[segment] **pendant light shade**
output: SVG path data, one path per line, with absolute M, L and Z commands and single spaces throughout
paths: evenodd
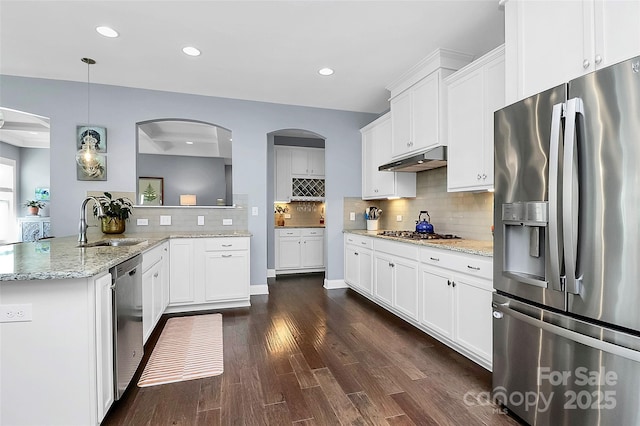
M 76 154 L 76 162 L 83 170 L 86 175 L 90 177 L 94 177 L 98 176 L 103 172 L 101 164 L 98 158 L 100 154 L 97 152 L 98 141 L 90 130 L 82 135 L 81 147 Z M 90 125 L 90 66 L 96 63 L 96 61 L 90 58 L 82 58 L 81 61 L 87 64 L 87 124 Z

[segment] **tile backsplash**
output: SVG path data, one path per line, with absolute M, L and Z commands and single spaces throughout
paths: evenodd
M 274 203 L 274 213 L 276 206 L 279 206 L 288 208 L 286 215 L 290 215 L 290 217 L 286 218 L 277 213 L 274 214 L 274 226 L 277 226 L 278 217 L 284 218 L 285 226 L 317 226 L 322 224 L 321 219 L 326 219 L 325 208 L 325 204 L 321 202 L 292 202 L 288 203 Z
M 382 209 L 383 213 L 380 219 L 379 229 L 400 230 L 414 230 L 420 210 L 427 210 L 429 214 L 436 233 L 445 234 L 454 234 L 466 239 L 487 240 L 492 240 L 491 226 L 493 222 L 493 193 L 485 192 L 447 192 L 446 167 L 417 173 L 416 198 L 408 199 L 366 201 L 356 198 L 344 198 L 344 229 L 365 229 L 364 211 L 367 206 L 375 206 Z M 356 212 L 356 221 L 349 221 L 349 212 Z M 396 220 L 398 215 L 403 216 L 401 221 Z
M 234 194 L 235 207 L 165 207 L 161 206 L 155 207 L 135 206 L 132 215 L 126 225 L 126 233 L 145 232 L 164 232 L 203 231 L 207 232 L 230 231 L 246 231 L 248 227 L 248 196 L 243 194 Z M 135 198 L 135 193 L 127 193 L 111 192 L 115 198 L 122 197 Z M 160 215 L 165 216 L 171 216 L 171 225 L 160 225 Z M 90 226 L 98 226 L 97 219 L 93 217 L 90 210 L 88 210 L 88 222 Z M 148 219 L 148 225 L 137 225 L 137 219 Z M 204 216 L 204 225 L 197 225 L 198 216 Z M 232 225 L 223 225 L 223 219 L 232 219 Z M 88 192 L 87 195 L 102 195 L 102 192 Z

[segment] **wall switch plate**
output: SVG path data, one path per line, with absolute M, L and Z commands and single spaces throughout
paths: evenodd
M 169 215 L 161 215 L 160 218 L 160 225 L 166 226 L 164 225 L 171 225 L 171 216 Z
M 399 222 L 401 222 L 403 220 L 403 216 L 401 215 L 397 215 L 396 217 L 396 221 Z
M 252 216 L 258 216 L 258 207 L 252 207 Z
M 139 226 L 148 226 L 148 219 L 144 218 L 139 218 L 136 220 L 136 224 Z
M 32 304 L 9 304 L 5 305 L 0 305 L 0 323 L 9 322 L 27 322 L 32 321 Z
M 355 212 L 350 212 L 349 215 L 349 220 L 351 221 L 355 221 Z
M 197 218 L 197 225 L 202 226 L 205 224 L 205 220 L 204 216 L 200 215 Z
M 225 226 L 232 225 L 233 223 L 232 219 L 223 219 L 223 223 L 221 223 Z
M 287 213 L 285 213 L 284 217 L 286 218 L 284 219 L 289 219 L 291 218 L 291 214 Z

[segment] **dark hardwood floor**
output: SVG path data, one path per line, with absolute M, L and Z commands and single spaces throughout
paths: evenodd
M 145 348 L 145 357 L 132 385 L 121 400 L 114 404 L 103 424 L 113 425 L 414 425 L 514 425 L 518 423 L 478 396 L 491 389 L 491 376 L 489 372 L 350 290 L 324 290 L 322 274 L 309 274 L 279 278 L 269 285 L 270 295 L 251 297 L 251 308 L 223 310 L 224 374 L 215 377 L 144 388 L 134 386 L 168 317 L 164 316 Z

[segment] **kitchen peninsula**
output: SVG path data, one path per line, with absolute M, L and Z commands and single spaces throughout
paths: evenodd
M 99 424 L 114 400 L 112 297 L 112 279 L 109 269 L 134 256 L 142 255 L 142 286 L 134 294 L 134 303 L 143 314 L 136 320 L 141 323 L 146 341 L 163 311 L 179 312 L 249 305 L 249 265 L 250 233 L 241 231 L 223 232 L 134 233 L 108 238 L 99 234 L 89 235 L 89 246 L 80 248 L 74 236 L 0 246 L 0 303 L 3 307 L 0 329 L 0 386 L 2 419 L 5 424 L 91 425 Z M 110 246 L 114 243 L 131 245 Z

